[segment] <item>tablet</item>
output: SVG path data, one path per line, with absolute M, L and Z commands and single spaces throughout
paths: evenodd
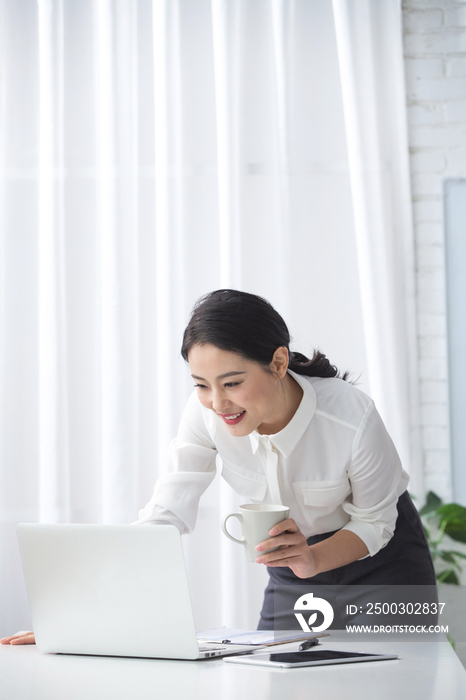
M 388 660 L 398 659 L 398 655 L 352 652 L 334 650 L 310 649 L 312 650 L 303 651 L 257 654 L 229 657 L 223 660 L 228 663 L 234 663 L 258 665 L 271 667 L 292 668 L 308 666 L 329 665 Z

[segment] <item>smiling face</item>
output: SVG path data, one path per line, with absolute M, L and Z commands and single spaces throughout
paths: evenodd
M 269 371 L 260 364 L 245 358 L 237 353 L 223 350 L 209 344 L 193 346 L 189 352 L 188 359 L 192 376 L 195 381 L 199 399 L 203 406 L 215 412 L 224 422 L 231 434 L 237 436 L 245 436 L 257 429 L 260 433 L 269 434 L 276 433 L 288 423 L 296 408 L 290 413 L 290 403 L 287 399 L 289 382 L 295 383 L 286 372 L 288 361 L 288 352 L 286 348 L 277 348 Z

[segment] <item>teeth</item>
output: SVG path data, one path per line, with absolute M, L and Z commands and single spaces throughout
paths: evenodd
M 239 413 L 234 415 L 225 416 L 223 417 L 227 420 L 234 420 L 244 413 L 242 412 Z

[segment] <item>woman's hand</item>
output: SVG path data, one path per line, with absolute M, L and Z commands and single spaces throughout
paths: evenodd
M 25 644 L 35 644 L 35 637 L 33 631 L 20 631 L 14 635 L 0 639 L 0 644 L 22 645 Z
M 256 560 L 257 563 L 263 563 L 268 566 L 275 567 L 289 567 L 298 578 L 308 578 L 314 576 L 317 572 L 313 554 L 311 549 L 308 545 L 306 539 L 299 529 L 294 520 L 290 518 L 279 523 L 268 532 L 273 538 L 263 542 L 256 546 L 258 553 L 269 550 L 276 547 L 281 547 L 276 551 L 261 555 Z
M 257 545 L 256 550 L 263 551 L 279 546 L 280 550 L 259 556 L 256 560 L 257 563 L 263 563 L 269 566 L 288 566 L 298 578 L 305 578 L 314 576 L 319 573 L 329 571 L 346 565 L 370 555 L 365 543 L 354 533 L 348 530 L 342 529 L 338 531 L 331 536 L 309 547 L 306 540 L 293 519 L 286 519 L 275 526 L 268 532 L 274 537 Z

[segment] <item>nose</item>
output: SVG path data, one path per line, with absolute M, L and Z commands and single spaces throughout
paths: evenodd
M 229 406 L 231 406 L 231 402 L 225 394 L 225 392 L 221 389 L 214 389 L 212 393 L 212 407 L 214 411 L 218 413 L 222 413 L 227 411 Z

